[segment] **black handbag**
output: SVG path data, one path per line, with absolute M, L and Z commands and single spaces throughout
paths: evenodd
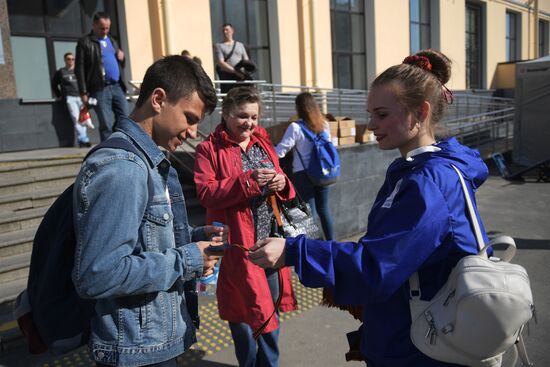
M 302 200 L 300 196 L 296 193 L 295 199 L 285 202 L 278 202 L 273 194 L 271 197 L 271 203 L 274 214 L 272 225 L 271 236 L 276 237 L 295 237 L 302 234 L 311 239 L 324 239 L 323 233 L 313 216 L 309 204 Z

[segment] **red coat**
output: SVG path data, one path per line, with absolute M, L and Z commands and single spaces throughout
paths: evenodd
M 252 177 L 252 170 L 243 173 L 240 145 L 230 139 L 222 122 L 216 129 L 196 150 L 195 179 L 197 194 L 201 203 L 207 210 L 207 224 L 217 220 L 229 226 L 229 242 L 242 245 L 248 248 L 256 242 L 252 212 L 250 208 L 250 199 L 261 195 L 261 189 Z M 274 311 L 274 306 L 264 270 L 249 261 L 245 252 L 237 247 L 232 247 L 224 252 L 217 287 L 217 295 L 220 318 L 235 323 L 245 322 L 254 330 L 258 330 Z M 284 312 L 296 310 L 297 304 L 292 287 L 290 269 L 285 267 L 280 270 L 283 276 L 282 299 L 279 311 Z M 277 172 L 283 174 L 275 151 L 264 128 L 256 127 L 251 138 L 251 143 L 258 142 L 273 163 Z M 285 189 L 277 194 L 282 201 L 293 199 L 295 195 L 294 188 L 288 179 Z M 263 333 L 272 331 L 278 328 L 278 321 L 273 316 Z

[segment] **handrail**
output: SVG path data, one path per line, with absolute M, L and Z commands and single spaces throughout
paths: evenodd
M 335 116 L 350 116 L 359 124 L 367 124 L 370 115 L 367 111 L 368 90 L 362 90 L 294 85 L 271 83 L 261 80 L 232 81 L 226 80 L 214 80 L 213 85 L 218 86 L 224 84 L 242 84 L 255 85 L 263 99 L 263 113 L 261 119 L 261 124 L 266 127 L 278 124 L 283 121 L 287 121 L 291 116 L 295 115 L 295 99 L 298 94 L 304 91 L 309 91 L 317 100 L 324 113 L 331 113 Z M 513 134 L 514 109 L 514 100 L 510 98 L 489 96 L 475 93 L 471 94 L 458 90 L 454 95 L 454 103 L 450 105 L 446 114 L 441 122 L 447 132 L 453 132 L 457 137 L 468 136 L 482 130 L 484 131 L 491 130 L 492 139 L 502 139 L 503 134 L 510 140 Z M 221 110 L 219 104 L 212 115 L 206 117 L 206 123 L 201 124 L 202 131 L 198 131 L 198 135 L 203 141 L 218 123 Z M 141 85 L 140 81 L 134 80 L 130 83 L 134 86 Z M 226 95 L 218 92 L 216 97 L 220 100 Z M 195 148 L 193 144 L 188 142 L 188 146 Z

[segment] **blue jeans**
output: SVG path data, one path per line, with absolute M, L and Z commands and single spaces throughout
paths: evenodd
M 229 323 L 234 343 L 236 356 L 240 367 L 274 367 L 278 366 L 279 353 L 278 342 L 280 328 L 269 333 L 263 334 L 257 339 L 257 347 L 253 336 L 253 332 L 249 325 L 245 323 L 233 323 Z M 279 296 L 279 287 L 278 272 L 273 269 L 266 269 L 265 271 L 272 297 L 274 304 Z
M 89 139 L 87 135 L 87 130 L 86 126 L 80 124 L 79 121 L 80 110 L 83 106 L 80 96 L 66 96 L 66 104 L 73 124 L 77 135 L 77 143 L 88 143 Z
M 128 106 L 124 92 L 118 83 L 114 84 L 106 85 L 102 90 L 92 93 L 91 96 L 97 99 L 97 105 L 95 109 L 99 120 L 99 129 L 101 141 L 105 140 L 110 136 L 113 131 L 114 123 L 122 116 L 128 116 Z
M 305 171 L 300 171 L 298 172 L 294 172 L 293 177 L 293 182 L 302 199 L 309 204 L 314 214 L 318 214 L 321 221 L 321 225 L 324 233 L 327 240 L 334 240 L 334 235 L 333 222 L 328 205 L 329 201 L 329 186 L 314 186 L 309 180 Z

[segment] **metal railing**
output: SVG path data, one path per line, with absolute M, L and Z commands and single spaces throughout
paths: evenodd
M 514 108 L 514 99 L 460 92 L 454 95 L 454 103 L 450 105 L 446 114 L 440 125 L 438 136 L 454 136 L 465 145 L 486 151 L 486 154 L 510 149 L 513 136 Z M 267 127 L 290 121 L 295 115 L 295 99 L 298 94 L 306 91 L 311 93 L 316 99 L 324 113 L 329 113 L 335 116 L 348 116 L 354 119 L 357 124 L 367 124 L 369 117 L 367 110 L 368 90 L 339 89 L 335 88 L 320 88 L 308 86 L 296 86 L 268 83 L 264 81 L 246 81 L 240 82 L 215 80 L 214 83 L 217 89 L 220 103 L 224 95 L 218 91 L 221 84 L 237 84 L 254 85 L 259 91 L 262 97 L 263 107 L 261 125 Z M 215 129 L 221 119 L 221 102 L 216 109 L 199 127 L 201 137 L 205 136 Z M 140 85 L 138 81 L 132 81 L 134 86 Z

